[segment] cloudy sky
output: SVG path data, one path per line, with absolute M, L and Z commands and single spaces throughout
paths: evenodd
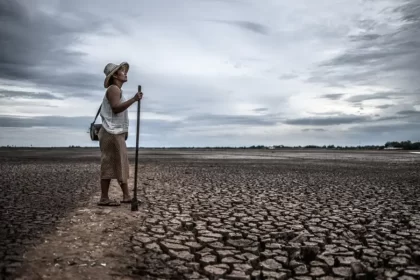
M 382 144 L 390 140 L 420 141 L 420 0 L 297 0 L 293 1 L 279 0 L 126 0 L 119 4 L 114 0 L 89 1 L 75 0 L 1 0 L 0 5 L 0 40 L 3 48 L 0 54 L 0 145 L 67 146 L 71 145 L 98 146 L 98 142 L 92 142 L 87 132 L 105 92 L 103 67 L 108 63 L 130 62 L 128 81 L 123 87 L 125 96 L 129 98 L 135 94 L 138 84 L 142 85 L 144 96 L 141 105 L 140 145 L 148 147 L 167 146 L 211 146 L 335 144 L 339 145 Z M 129 108 L 130 124 L 128 146 L 135 146 L 136 105 Z

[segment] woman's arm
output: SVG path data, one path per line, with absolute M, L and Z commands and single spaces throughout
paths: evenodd
M 136 96 L 139 94 L 137 94 L 133 97 L 122 103 L 120 103 L 121 91 L 118 87 L 114 86 L 110 86 L 112 87 L 109 87 L 106 94 L 112 109 L 113 113 L 118 114 L 116 113 L 120 113 L 124 111 L 128 108 L 134 103 L 140 99 Z

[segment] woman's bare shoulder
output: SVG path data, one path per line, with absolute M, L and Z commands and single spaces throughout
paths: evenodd
M 111 85 L 111 86 L 107 88 L 106 95 L 109 100 L 110 95 L 111 96 L 119 96 L 121 93 L 121 91 L 119 87 L 115 85 Z
M 107 92 L 118 92 L 122 90 L 116 85 L 113 84 L 111 85 L 107 88 Z

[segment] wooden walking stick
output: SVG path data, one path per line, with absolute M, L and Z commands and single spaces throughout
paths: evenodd
M 139 139 L 139 133 L 140 113 L 140 106 L 141 100 L 138 100 L 137 109 L 137 120 L 136 139 L 136 146 L 135 161 L 135 165 L 134 184 L 134 193 L 131 205 L 131 211 L 138 211 L 138 208 L 139 202 L 137 198 L 137 187 L 138 159 Z M 141 92 L 141 85 L 138 85 L 138 92 Z

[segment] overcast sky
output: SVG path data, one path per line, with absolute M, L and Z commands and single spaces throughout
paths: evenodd
M 350 145 L 383 144 L 387 141 L 420 140 L 420 0 L 384 0 L 294 0 L 176 0 L 127 0 L 120 3 L 114 0 L 89 1 L 75 0 L 1 0 L 0 5 L 0 40 L 3 48 L 0 54 L 0 145 L 67 146 L 71 145 L 98 146 L 98 142 L 92 142 L 87 132 L 105 92 L 103 69 L 107 63 L 130 62 L 128 81 L 122 88 L 127 99 L 135 94 L 138 84 L 142 85 L 144 96 L 141 105 L 140 146 L 212 146 L 273 145 Z M 135 146 L 136 108 L 134 104 L 129 110 L 130 122 L 128 146 Z

